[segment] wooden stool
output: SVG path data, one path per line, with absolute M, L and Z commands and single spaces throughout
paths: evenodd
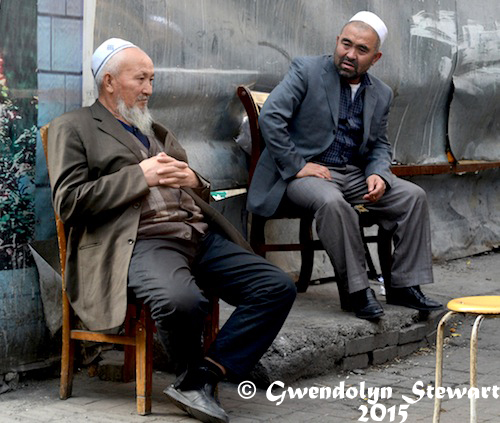
M 453 299 L 446 305 L 450 311 L 443 316 L 438 325 L 437 331 L 436 348 L 436 365 L 435 390 L 442 385 L 443 351 L 444 329 L 447 322 L 453 315 L 457 314 L 470 315 L 475 316 L 475 321 L 472 329 L 470 343 L 470 388 L 477 388 L 477 349 L 479 328 L 484 318 L 493 318 L 500 317 L 500 296 L 474 296 Z M 440 419 L 441 405 L 441 398 L 435 397 L 433 419 L 433 423 L 439 423 Z M 476 403 L 476 399 L 473 394 L 470 399 L 470 423 L 477 423 Z

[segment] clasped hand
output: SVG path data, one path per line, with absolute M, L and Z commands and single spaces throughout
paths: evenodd
M 162 152 L 155 156 L 147 159 L 146 159 L 139 163 L 148 184 L 148 186 L 156 186 L 160 185 L 174 188 L 187 187 L 193 188 L 198 186 L 200 182 L 197 176 L 189 167 L 187 163 L 178 160 L 170 156 L 163 152 Z

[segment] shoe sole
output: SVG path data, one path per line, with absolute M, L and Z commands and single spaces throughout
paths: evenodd
M 355 314 L 358 318 L 366 320 L 373 320 L 377 319 L 381 317 L 385 314 L 384 311 L 381 311 L 381 312 L 368 315 Z
M 185 397 L 176 390 L 174 388 L 168 387 L 163 392 L 172 403 L 182 410 L 186 412 L 195 418 L 203 422 L 208 423 L 228 423 L 230 419 L 212 415 L 207 411 L 194 408 L 185 402 L 190 402 Z
M 411 304 L 405 303 L 400 303 L 389 301 L 387 301 L 387 304 L 393 305 L 400 306 L 413 309 L 420 311 L 432 311 L 439 310 L 443 308 L 443 305 L 438 306 L 434 307 L 419 307 Z

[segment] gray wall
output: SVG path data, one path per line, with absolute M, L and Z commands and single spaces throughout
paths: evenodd
M 185 140 L 227 140 L 236 132 L 242 109 L 233 101 L 235 86 L 243 83 L 264 90 L 270 90 L 280 81 L 293 56 L 329 53 L 333 50 L 335 38 L 343 23 L 359 9 L 369 9 L 379 14 L 389 26 L 389 36 L 383 48 L 384 57 L 372 70 L 395 90 L 395 100 L 390 123 L 390 133 L 396 160 L 403 163 L 430 163 L 444 161 L 448 130 L 453 148 L 460 159 L 500 159 L 499 125 L 495 120 L 500 102 L 499 81 L 500 35 L 495 23 L 500 7 L 496 0 L 461 2 L 453 0 L 433 1 L 365 1 L 287 0 L 267 1 L 228 0 L 148 1 L 98 0 L 95 27 L 95 46 L 113 34 L 128 39 L 141 46 L 151 55 L 157 66 L 156 96 L 153 104 L 159 118 L 168 121 Z M 209 166 L 216 179 L 220 178 L 220 169 Z
M 426 164 L 447 162 L 447 149 L 459 160 L 500 160 L 498 108 L 500 103 L 500 67 L 500 34 L 495 22 L 500 10 L 498 0 L 487 0 L 468 2 L 449 0 L 394 1 L 266 0 L 201 0 L 173 1 L 97 0 L 94 46 L 111 36 L 118 36 L 132 41 L 146 50 L 154 60 L 157 70 L 152 106 L 158 119 L 173 129 L 187 148 L 193 165 L 210 179 L 216 189 L 246 186 L 245 156 L 234 143 L 244 112 L 235 94 L 236 85 L 245 84 L 259 90 L 269 91 L 280 81 L 294 56 L 330 53 L 334 50 L 335 38 L 344 22 L 358 10 L 367 9 L 379 14 L 389 27 L 389 35 L 382 49 L 384 56 L 371 70 L 394 89 L 395 99 L 390 118 L 390 136 L 396 162 L 406 164 Z M 490 171 L 478 176 L 460 178 L 455 175 L 411 179 L 425 188 L 430 198 L 433 233 L 448 235 L 434 240 L 433 254 L 437 258 L 454 258 L 487 250 L 500 243 L 499 214 L 497 174 Z M 296 266 L 296 259 L 292 258 L 277 262 L 287 268 Z M 277 237 L 290 230 L 277 227 L 270 232 Z M 244 199 L 232 200 L 236 209 L 244 207 Z M 485 225 L 483 209 L 489 210 Z M 458 202 L 469 206 L 456 208 Z

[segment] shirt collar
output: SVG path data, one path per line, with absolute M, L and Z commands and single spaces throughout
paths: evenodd
M 366 72 L 365 74 L 361 75 L 360 82 L 360 88 L 368 86 L 373 84 L 372 83 L 370 77 Z M 340 80 L 342 84 L 343 85 L 347 86 L 349 84 L 348 81 L 339 74 Z
M 142 133 L 139 128 L 135 127 L 136 126 L 131 126 L 122 121 L 118 119 L 117 119 L 122 125 L 125 129 L 133 135 L 148 149 L 150 148 L 150 142 L 147 136 Z
M 135 133 L 140 132 L 138 128 L 127 124 L 119 119 L 117 119 L 127 131 L 128 131 L 135 134 Z

